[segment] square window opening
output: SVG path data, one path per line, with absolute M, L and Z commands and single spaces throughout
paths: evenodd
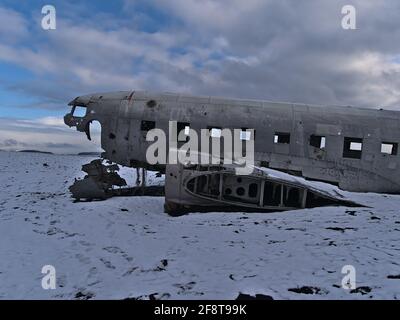
M 274 143 L 276 144 L 280 143 L 281 144 L 290 144 L 290 133 L 276 132 L 274 136 Z
M 177 132 L 179 137 L 179 133 L 183 130 L 184 130 L 184 134 L 187 136 L 189 135 L 190 125 L 190 123 L 184 122 L 178 122 L 177 125 Z
M 208 128 L 210 131 L 210 136 L 213 138 L 221 138 L 222 133 L 222 129 L 217 127 L 208 127 Z
M 155 121 L 151 121 L 143 120 L 141 122 L 141 131 L 145 131 L 146 132 L 151 130 L 155 128 L 156 126 L 156 125 Z
M 360 138 L 345 137 L 344 139 L 343 154 L 343 158 L 361 159 L 362 152 L 362 148 L 363 140 Z
M 386 142 L 382 142 L 381 145 L 381 152 L 382 154 L 397 155 L 398 149 L 398 143 Z
M 326 142 L 326 138 L 325 136 L 311 135 L 310 138 L 310 146 L 321 149 L 325 149 Z
M 74 117 L 78 117 L 81 118 L 86 116 L 87 112 L 87 107 L 83 106 L 75 106 L 73 110 L 73 115 Z
M 247 141 L 248 141 L 252 138 L 251 131 L 247 128 L 241 128 L 240 136 L 240 140 Z M 255 137 L 255 131 L 253 128 L 253 134 Z M 248 130 L 250 131 L 247 131 Z

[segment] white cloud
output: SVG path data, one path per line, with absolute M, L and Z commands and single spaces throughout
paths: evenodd
M 49 116 L 50 117 L 36 118 L 38 119 L 28 120 L 20 120 L 17 122 L 21 123 L 34 126 L 55 127 L 61 128 L 64 129 L 66 128 L 63 119 L 61 118 Z
M 23 16 L 17 12 L 0 6 L 0 37 L 3 42 L 7 41 L 12 43 L 24 38 L 28 35 L 27 23 Z

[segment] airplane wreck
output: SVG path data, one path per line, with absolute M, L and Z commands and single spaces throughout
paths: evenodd
M 65 124 L 85 133 L 91 140 L 91 124 L 97 120 L 101 126 L 101 136 L 102 158 L 117 164 L 138 169 L 157 171 L 165 174 L 165 192 L 158 191 L 158 195 L 165 194 L 165 211 L 173 215 L 188 211 L 214 211 L 218 210 L 253 211 L 279 211 L 327 205 L 339 205 L 354 206 L 359 205 L 346 198 L 344 191 L 388 193 L 400 193 L 398 142 L 400 135 L 400 113 L 395 111 L 333 106 L 319 106 L 251 100 L 227 99 L 163 93 L 152 93 L 141 91 L 123 91 L 79 96 L 69 103 L 71 110 L 64 117 Z M 211 133 L 207 137 L 212 141 L 222 140 L 221 131 L 226 128 L 243 130 L 243 140 L 251 139 L 254 146 L 254 166 L 251 173 L 241 176 L 234 174 L 235 164 L 214 163 L 209 165 L 188 163 L 179 164 L 149 163 L 146 158 L 146 152 L 151 144 L 146 138 L 148 132 L 157 128 L 170 134 L 169 121 L 176 121 L 178 133 L 189 129 L 197 132 L 206 129 Z M 121 180 L 103 182 L 101 194 L 110 195 L 146 194 L 145 175 L 142 175 L 142 185 L 128 191 L 124 190 Z M 75 198 L 95 198 L 99 190 L 98 184 L 90 194 L 90 183 L 84 182 L 86 194 L 81 194 L 79 186 L 71 190 Z M 85 110 L 83 114 L 77 115 L 77 109 Z M 98 166 L 96 170 L 100 172 L 104 169 Z M 178 141 L 178 147 L 186 141 Z M 171 150 L 172 146 L 167 144 L 167 150 Z

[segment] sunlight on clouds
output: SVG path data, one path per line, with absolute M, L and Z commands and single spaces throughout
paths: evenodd
M 350 68 L 355 72 L 360 72 L 374 77 L 378 76 L 382 76 L 382 74 L 395 72 L 396 73 L 400 73 L 400 65 L 394 61 L 394 57 L 389 57 L 385 55 L 380 54 L 376 52 L 370 53 L 372 52 L 368 52 L 363 55 L 349 61 L 348 66 Z

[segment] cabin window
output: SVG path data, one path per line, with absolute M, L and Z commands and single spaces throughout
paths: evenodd
M 210 136 L 213 138 L 221 138 L 222 133 L 222 129 L 218 127 L 208 127 L 208 128 L 210 131 Z
M 183 130 L 185 137 L 186 135 L 185 139 L 179 141 L 182 142 L 189 142 L 190 124 L 186 122 L 178 122 L 177 125 L 177 131 L 178 137 L 179 139 L 179 135 Z
M 321 149 L 325 149 L 326 138 L 325 136 L 311 135 L 310 138 L 310 146 Z
M 253 138 L 254 139 L 255 137 L 255 130 L 253 130 L 253 135 L 254 135 L 252 138 L 251 134 L 251 131 L 246 131 L 250 129 L 246 128 L 241 128 L 240 136 L 240 140 L 247 141 L 248 141 Z
M 190 123 L 184 122 L 178 122 L 177 125 L 177 132 L 179 136 L 179 133 L 183 130 L 184 130 L 184 134 L 187 136 L 189 135 L 190 125 Z
M 398 147 L 398 143 L 384 142 L 382 142 L 381 145 L 381 152 L 382 154 L 397 155 Z
M 290 142 L 290 133 L 276 132 L 275 131 L 274 139 L 274 143 L 277 144 L 279 143 L 284 144 L 289 144 Z
M 155 128 L 156 126 L 156 125 L 155 121 L 151 121 L 143 120 L 141 122 L 141 131 L 145 131 L 146 132 L 151 130 Z
M 362 149 L 363 140 L 361 138 L 357 138 L 345 137 L 344 140 L 343 157 L 346 158 L 361 159 Z
M 87 111 L 87 107 L 81 106 L 75 106 L 73 109 L 73 115 L 74 117 L 78 117 L 81 118 L 86 116 Z

